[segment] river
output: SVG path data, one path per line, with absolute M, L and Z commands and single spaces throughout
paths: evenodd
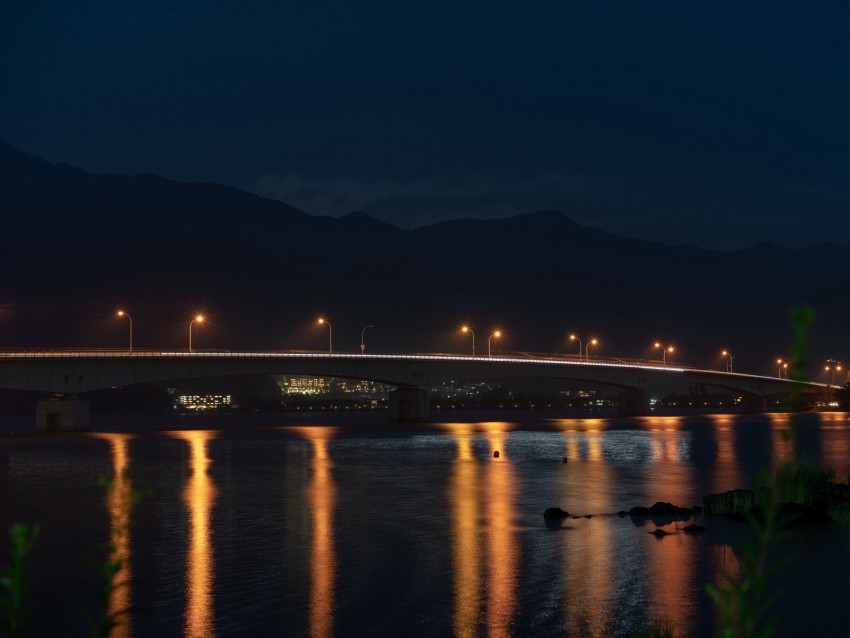
M 0 527 L 23 521 L 41 527 L 31 570 L 36 636 L 92 635 L 81 608 L 95 615 L 134 607 L 112 634 L 117 637 L 330 636 L 630 636 L 641 626 L 660 619 L 674 624 L 680 637 L 713 636 L 716 616 L 703 587 L 739 573 L 738 553 L 746 525 L 722 519 L 694 519 L 707 527 L 702 535 L 685 534 L 673 522 L 663 528 L 674 533 L 658 539 L 652 521 L 617 515 L 617 511 L 662 500 L 685 506 L 701 503 L 703 495 L 752 484 L 758 471 L 784 459 L 804 458 L 846 477 L 850 467 L 850 421 L 845 413 L 803 414 L 796 438 L 782 436 L 792 428 L 789 415 L 560 419 L 538 414 L 504 412 L 494 415 L 441 415 L 442 422 L 423 425 L 386 425 L 383 415 L 180 418 L 96 417 L 91 433 L 39 435 L 21 432 L 20 422 L 0 426 Z M 784 565 L 770 584 L 778 592 L 779 636 L 847 636 L 850 623 L 850 529 L 831 524 L 796 529 L 781 550 Z M 100 604 L 93 592 L 98 580 L 96 563 L 109 553 L 121 563 L 117 587 Z M 574 515 L 553 528 L 544 524 L 543 510 L 557 505 Z M 10 544 L 3 534 L 0 555 L 6 563 Z

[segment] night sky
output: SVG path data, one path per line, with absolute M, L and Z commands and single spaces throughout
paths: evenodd
M 98 2 L 3 2 L 0 16 L 0 138 L 53 162 L 66 162 L 94 172 L 155 173 L 178 180 L 217 181 L 282 200 L 314 214 L 340 215 L 360 209 L 406 229 L 458 217 L 500 217 L 542 209 L 559 209 L 581 223 L 626 236 L 728 249 L 769 241 L 800 247 L 826 241 L 850 245 L 850 118 L 850 9 L 789 3 L 577 2 L 516 3 L 430 2 L 254 2 L 196 1 Z

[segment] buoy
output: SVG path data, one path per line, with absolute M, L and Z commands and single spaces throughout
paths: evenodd
M 563 462 L 565 465 L 568 461 L 568 457 L 564 456 L 563 458 Z
M 494 450 L 493 457 L 495 458 L 499 458 L 500 454 L 500 453 L 497 449 L 495 452 Z

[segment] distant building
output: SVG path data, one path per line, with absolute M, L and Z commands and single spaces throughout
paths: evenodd
M 288 376 L 282 378 L 279 383 L 282 393 L 286 395 L 316 395 L 329 393 L 330 389 L 326 379 L 322 377 Z
M 206 394 L 202 395 L 179 395 L 177 403 L 180 409 L 191 411 L 203 411 L 228 409 L 232 407 L 232 395 Z
M 348 395 L 353 394 L 364 397 L 385 394 L 393 387 L 365 380 L 354 380 L 301 376 L 285 376 L 278 379 L 279 386 L 283 395 Z

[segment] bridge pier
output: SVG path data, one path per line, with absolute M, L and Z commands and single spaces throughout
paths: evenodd
M 88 400 L 80 400 L 71 395 L 60 395 L 36 401 L 36 430 L 45 432 L 86 431 L 90 430 L 90 408 Z
M 404 386 L 388 392 L 389 421 L 395 423 L 411 423 L 428 421 L 430 417 L 429 395 L 428 391 L 417 387 Z
M 636 388 L 630 388 L 625 390 L 618 395 L 618 416 L 628 417 L 637 416 L 645 416 L 649 414 L 649 403 L 647 395 L 644 391 Z

